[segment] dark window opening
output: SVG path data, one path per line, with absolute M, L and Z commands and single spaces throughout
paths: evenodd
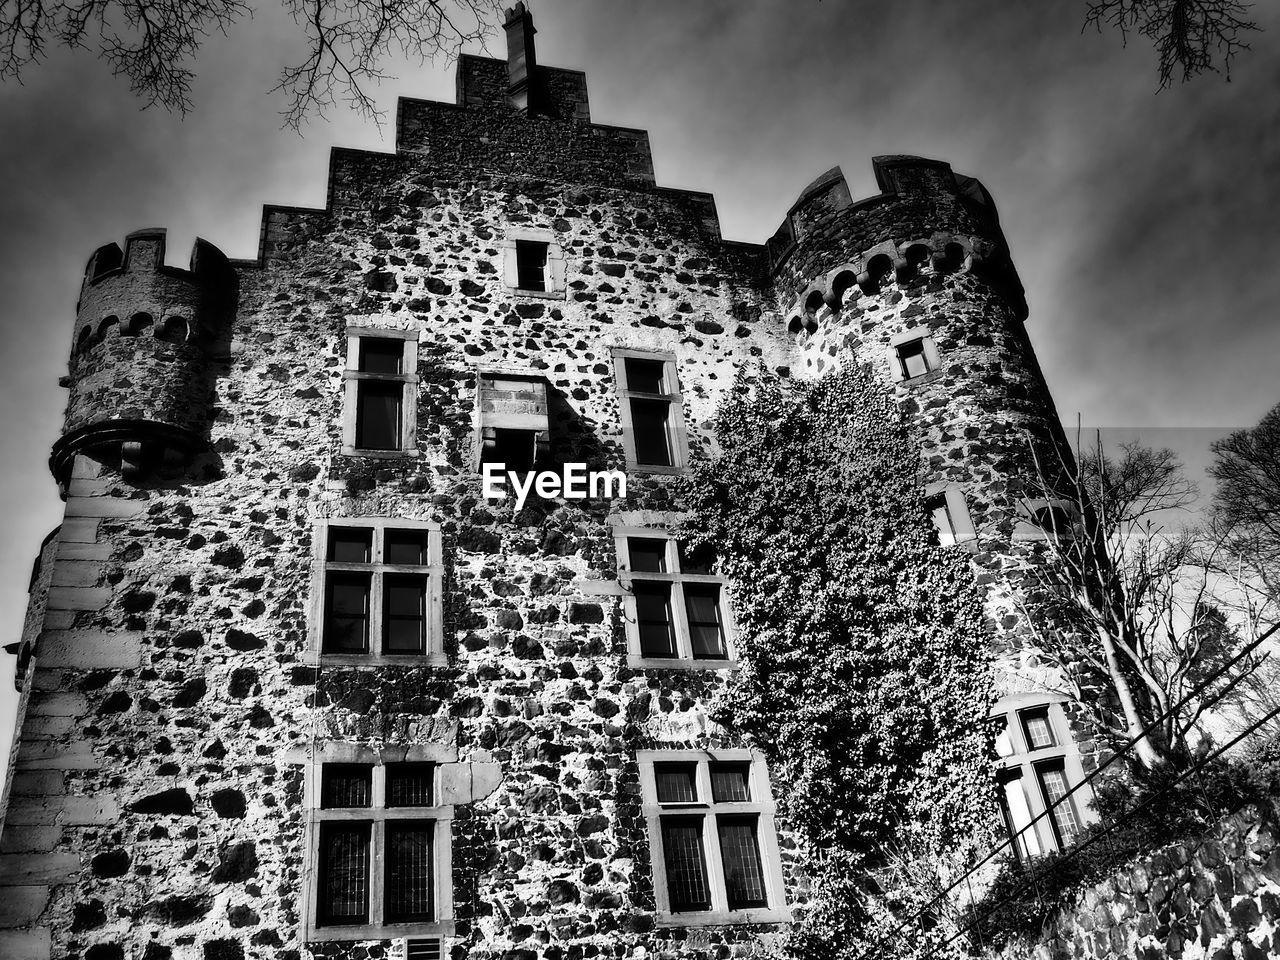
M 753 815 L 722 815 L 716 820 L 723 866 L 728 908 L 734 910 L 768 906 L 757 834 L 757 817 Z
M 432 840 L 433 824 L 429 822 L 393 821 L 386 824 L 385 922 L 392 923 L 426 921 L 432 919 Z
M 636 462 L 641 465 L 658 466 L 671 466 L 673 462 L 668 423 L 671 405 L 669 401 L 631 398 L 631 406 Z
M 689 804 L 697 801 L 696 780 L 696 763 L 655 763 L 654 770 L 657 801 L 664 804 Z
M 707 575 L 713 574 L 717 557 L 713 545 L 702 543 L 694 545 L 681 542 L 678 545 L 681 572 L 690 574 Z
M 636 603 L 637 618 L 641 655 L 647 657 L 672 658 L 676 656 L 674 625 L 671 613 L 671 584 L 663 582 L 638 582 L 633 582 L 632 588 Z
M 629 357 L 624 359 L 627 381 L 627 389 L 631 391 L 655 394 L 664 394 L 668 392 L 664 387 L 665 361 Z
M 372 766 L 365 764 L 323 764 L 321 772 L 321 807 L 326 809 L 341 808 L 366 808 L 371 805 L 372 793 Z
M 701 817 L 663 817 L 661 821 L 664 856 L 670 909 L 674 912 L 704 911 L 710 909 L 710 896 L 705 861 Z
M 547 291 L 547 264 L 549 243 L 527 240 L 515 240 L 518 281 L 518 289 L 543 292 Z
M 372 530 L 367 529 L 330 527 L 327 558 L 329 561 L 343 563 L 368 563 L 371 559 Z
M 371 577 L 367 574 L 333 572 L 327 576 L 323 644 L 325 652 L 362 653 L 368 650 L 370 611 Z
M 361 381 L 357 386 L 356 448 L 368 450 L 401 450 L 401 409 L 403 398 L 403 387 L 397 382 Z
M 325 823 L 320 827 L 320 889 L 319 920 L 320 925 L 350 925 L 367 923 L 369 916 L 369 868 L 370 824 Z
M 666 557 L 666 540 L 654 538 L 639 538 L 633 537 L 628 539 L 628 550 L 630 558 L 631 570 L 635 572 L 652 572 L 663 573 L 667 572 Z
M 746 762 L 718 762 L 711 764 L 710 770 L 713 799 L 715 803 L 745 802 L 749 801 L 749 775 L 750 765 Z
M 421 566 L 428 564 L 428 536 L 426 530 L 387 530 L 385 534 L 384 551 L 384 563 Z
M 1030 511 L 1034 523 L 1045 531 L 1058 536 L 1069 536 L 1073 529 L 1072 517 L 1067 508 L 1057 505 L 1051 505 L 1035 508 Z
M 418 576 L 388 575 L 383 580 L 383 642 L 384 654 L 415 654 L 424 652 L 426 645 L 426 611 L 427 583 L 426 578 Z
M 404 341 L 396 339 L 361 337 L 359 341 L 359 360 L 358 371 L 366 373 L 400 375 L 403 371 Z
M 534 469 L 536 461 L 536 446 L 537 432 L 532 430 L 506 429 L 494 429 L 494 441 L 492 452 L 484 454 L 483 461 L 503 465 L 507 471 L 526 472 Z
M 727 656 L 719 598 L 719 586 L 715 584 L 684 584 L 684 594 L 692 651 L 695 658 L 721 659 Z
M 389 763 L 386 768 L 386 806 L 391 807 L 427 807 L 433 804 L 433 783 L 434 765 L 429 763 L 409 763 Z

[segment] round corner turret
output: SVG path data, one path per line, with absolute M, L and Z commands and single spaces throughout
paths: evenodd
M 169 267 L 164 264 L 166 235 L 162 228 L 147 228 L 126 236 L 124 248 L 112 242 L 97 249 L 87 264 L 78 307 L 67 381 L 70 391 L 63 434 L 54 446 L 50 465 L 59 484 L 66 484 L 75 454 L 85 453 L 119 465 L 126 478 L 136 479 L 167 464 L 179 462 L 204 446 L 208 430 L 210 383 L 207 367 L 211 346 L 224 336 L 236 303 L 236 273 L 220 250 L 205 240 L 196 240 L 189 269 Z

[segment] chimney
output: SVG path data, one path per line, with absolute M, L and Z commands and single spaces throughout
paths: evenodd
M 523 0 L 519 0 L 514 6 L 506 10 L 505 27 L 508 53 L 507 61 L 509 78 L 508 93 L 509 102 L 521 113 L 531 114 L 536 113 L 534 78 L 536 70 L 536 61 L 534 40 L 535 30 L 530 12 L 526 8 Z

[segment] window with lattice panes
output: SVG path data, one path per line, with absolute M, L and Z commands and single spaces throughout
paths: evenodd
M 782 922 L 789 916 L 783 897 L 772 798 L 764 761 L 751 751 L 642 751 L 638 756 L 644 809 L 650 841 L 659 922 L 668 925 Z

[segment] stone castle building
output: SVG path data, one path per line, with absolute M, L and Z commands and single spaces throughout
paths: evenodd
M 95 251 L 86 268 L 73 334 L 65 427 L 50 462 L 66 501 L 65 520 L 42 547 L 18 653 L 21 706 L 0 845 L 0 957 L 102 960 L 495 957 L 558 960 L 630 955 L 741 956 L 777 937 L 806 897 L 794 840 L 775 811 L 764 759 L 707 720 L 705 705 L 736 667 L 729 584 L 674 540 L 680 472 L 709 442 L 716 403 L 742 364 L 759 362 L 787 377 L 814 377 L 850 362 L 870 364 L 922 433 L 930 503 L 942 537 L 969 551 L 987 583 L 1026 552 L 1040 505 L 1019 500 L 1017 477 L 1028 469 L 1023 431 L 1055 431 L 1056 413 L 1022 324 L 1028 312 L 990 194 L 942 162 L 898 155 L 875 159 L 879 195 L 855 201 L 837 168 L 807 186 L 764 245 L 723 240 L 712 195 L 657 185 L 645 132 L 593 123 L 583 73 L 537 64 L 531 16 L 519 4 L 507 14 L 508 60 L 461 57 L 455 103 L 400 101 L 395 154 L 334 149 L 324 209 L 266 208 L 257 258 L 239 261 L 198 240 L 188 270 L 167 266 L 164 230 L 145 229 Z M 1083 772 L 1063 706 L 1037 689 L 1016 620 L 993 591 L 990 608 L 1005 678 L 1004 789 L 1012 822 L 1023 825 Z M 578 463 L 626 474 L 626 496 L 485 498 L 484 463 L 523 469 Z M 1028 853 L 1057 846 L 1086 812 L 1066 805 L 1026 834 Z

